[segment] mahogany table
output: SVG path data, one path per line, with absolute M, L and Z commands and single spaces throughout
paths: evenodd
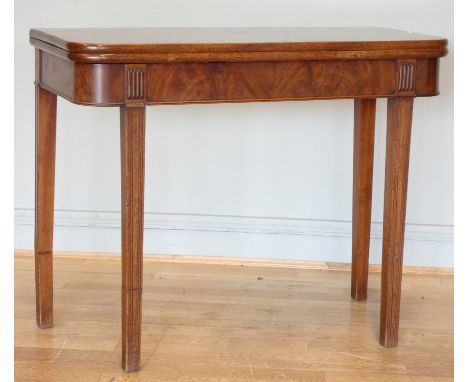
M 36 49 L 36 150 L 35 247 L 37 324 L 41 329 L 53 326 L 53 282 L 52 269 L 56 121 L 56 95 L 77 104 L 96 106 L 114 106 L 120 108 L 121 154 L 122 264 L 122 367 L 127 371 L 137 371 L 140 366 L 140 345 L 141 341 L 145 115 L 145 105 L 193 103 L 279 101 L 354 98 L 354 153 L 351 296 L 357 300 L 366 300 L 367 288 L 372 189 L 374 133 L 376 98 L 387 98 L 387 124 L 380 325 L 380 343 L 385 347 L 397 346 L 401 288 L 407 185 L 413 102 L 414 97 L 437 95 L 439 57 L 445 56 L 447 43 L 445 39 L 380 28 L 136 28 L 132 29 L 31 29 L 30 40 Z

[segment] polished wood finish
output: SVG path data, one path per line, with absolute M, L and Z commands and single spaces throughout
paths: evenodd
M 353 60 L 345 61 L 330 60 L 326 61 L 260 62 L 228 63 L 182 63 L 146 64 L 146 104 L 175 104 L 194 103 L 272 101 L 351 98 L 390 97 L 401 94 L 398 75 L 399 67 L 399 60 Z M 77 104 L 101 106 L 121 106 L 126 104 L 126 65 L 94 64 L 75 63 L 43 51 L 41 77 L 38 83 L 43 87 Z M 411 94 L 416 96 L 430 96 L 438 94 L 438 59 L 422 59 L 415 61 L 413 73 L 414 85 Z
M 349 98 L 390 97 L 401 94 L 411 71 L 412 86 L 411 93 L 415 96 L 429 96 L 438 94 L 438 58 L 445 55 L 447 43 L 445 39 L 380 28 L 126 28 L 120 29 L 32 29 L 30 33 L 32 44 L 42 52 L 40 78 L 36 80 L 43 87 L 75 103 L 100 106 L 121 106 L 126 104 L 126 64 L 146 64 L 147 82 L 147 104 L 206 102 L 235 102 Z
M 36 137 L 35 204 L 35 242 L 34 246 L 35 252 L 36 302 L 36 317 L 37 325 L 41 328 L 49 328 L 53 326 L 53 237 L 54 203 L 55 165 L 56 135 L 56 119 L 57 99 L 56 95 L 36 86 Z
M 409 161 L 413 103 L 413 97 L 400 97 L 388 99 L 387 118 L 386 159 L 385 176 L 384 213 L 383 233 L 382 266 L 381 302 L 380 325 L 380 343 L 387 348 L 397 346 L 400 308 L 404 238 Z
M 195 62 L 244 62 L 273 61 L 375 59 L 402 58 L 431 58 L 445 56 L 447 41 L 443 38 L 423 35 L 382 28 L 316 28 L 304 27 L 302 28 L 144 28 L 32 29 L 30 33 L 31 43 L 42 50 L 75 62 L 86 63 L 150 63 Z
M 145 107 L 149 105 L 170 104 L 269 101 L 353 98 L 355 103 L 354 180 L 353 193 L 353 236 L 352 297 L 357 300 L 366 299 L 372 189 L 372 172 L 375 108 L 376 98 L 388 98 L 388 124 L 382 284 L 381 343 L 385 346 L 395 346 L 397 342 L 401 279 L 411 105 L 414 97 L 438 95 L 438 60 L 448 52 L 446 39 L 380 28 L 122 28 L 116 29 L 31 29 L 30 40 L 36 49 L 36 84 L 40 95 L 37 107 L 39 116 L 37 145 L 39 154 L 38 174 L 45 173 L 47 180 L 40 176 L 36 192 L 37 198 L 36 244 L 38 285 L 38 314 L 42 326 L 52 326 L 52 262 L 53 164 L 55 124 L 55 100 L 56 94 L 78 104 L 98 106 L 117 106 L 121 109 L 122 178 L 122 366 L 127 371 L 138 371 L 140 364 L 143 227 L 144 151 Z
M 221 63 L 208 64 L 204 63 L 160 64 L 148 65 L 148 80 L 153 86 L 148 87 L 148 103 L 165 103 L 273 101 L 335 98 L 351 98 L 373 96 L 387 97 L 396 93 L 395 77 L 387 74 L 396 72 L 396 63 L 391 60 L 380 60 L 373 62 L 355 60 L 353 61 L 303 61 L 281 62 Z
M 175 254 L 171 255 L 152 254 L 144 256 L 144 263 L 157 262 L 180 264 L 217 265 L 241 266 L 292 269 L 327 270 L 332 271 L 344 271 L 351 272 L 352 268 L 351 263 L 342 263 L 318 261 L 257 258 L 249 258 L 218 256 L 184 255 Z M 54 251 L 54 258 L 59 258 L 80 259 L 119 260 L 122 253 L 85 252 L 64 251 Z M 424 275 L 446 275 L 453 276 L 454 272 L 452 268 L 441 267 L 421 266 L 403 265 L 403 274 Z M 30 250 L 15 250 L 15 256 L 22 257 L 30 257 L 34 256 L 34 252 Z M 369 264 L 369 273 L 377 273 L 381 272 L 381 264 Z
M 352 298 L 358 301 L 367 299 L 367 288 L 371 219 L 374 143 L 376 103 L 376 99 L 354 100 L 354 144 L 353 167 L 353 190 L 352 243 L 352 260 L 351 293 Z
M 121 152 L 122 172 L 121 176 L 122 188 L 121 192 L 122 198 L 122 327 L 122 368 L 126 371 L 137 371 L 140 367 L 142 297 L 143 259 L 144 191 L 145 115 L 145 107 L 122 107 L 120 111 L 121 127 Z
M 123 382 L 139 382 L 162 381 L 185 382 L 245 381 L 256 382 L 291 381 L 318 382 L 453 382 L 453 276 L 434 268 L 418 270 L 405 267 L 403 282 L 405 293 L 401 308 L 401 339 L 398 349 L 384 349 L 377 342 L 380 276 L 378 269 L 370 268 L 368 302 L 356 305 L 348 296 L 350 270 L 348 264 L 328 264 L 303 261 L 294 268 L 283 268 L 278 260 L 225 259 L 217 257 L 144 256 L 145 287 L 141 367 L 140 372 L 127 374 L 120 371 L 119 287 L 121 280 L 120 255 L 76 253 L 54 253 L 56 284 L 55 302 L 61 320 L 54 330 L 41 330 L 30 324 L 34 312 L 34 294 L 33 257 L 30 253 L 15 257 L 15 382 Z
M 107 65 L 103 64 L 95 65 L 87 65 L 77 64 L 42 51 L 41 60 L 40 78 L 36 81 L 39 85 L 63 97 L 72 102 L 79 104 L 90 104 L 98 106 L 109 105 L 125 105 L 124 88 L 125 90 L 125 65 Z

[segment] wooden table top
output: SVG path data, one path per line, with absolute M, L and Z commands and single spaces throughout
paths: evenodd
M 257 27 L 221 28 L 209 28 L 142 28 L 30 29 L 30 39 L 32 44 L 41 49 L 76 62 L 93 63 L 129 63 L 219 61 L 278 61 L 301 60 L 366 59 L 408 58 L 432 58 L 444 56 L 446 52 L 447 39 L 390 29 L 370 27 L 362 28 L 347 27 L 339 28 L 290 27 L 270 28 Z

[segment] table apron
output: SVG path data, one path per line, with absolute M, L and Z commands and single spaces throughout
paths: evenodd
M 36 61 L 36 84 L 74 103 L 86 105 L 105 106 L 200 103 L 273 101 L 354 98 L 386 98 L 398 96 L 432 96 L 438 94 L 438 58 L 425 59 L 334 60 L 322 61 L 224 62 L 168 63 L 140 64 L 88 64 L 76 63 L 43 51 L 37 50 Z

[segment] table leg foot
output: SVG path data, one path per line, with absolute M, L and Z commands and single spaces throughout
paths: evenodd
M 123 312 L 122 317 L 122 330 L 123 334 L 122 339 L 122 368 L 127 372 L 132 372 L 140 370 L 140 355 L 141 333 L 142 294 L 142 289 L 132 289 L 122 289 L 122 308 Z
M 386 347 L 395 347 L 398 343 L 398 336 L 403 258 L 406 204 L 412 117 L 413 97 L 397 97 L 388 99 L 385 183 L 382 264 L 381 297 L 380 330 L 380 343 Z
M 354 102 L 354 143 L 353 166 L 353 200 L 352 233 L 352 263 L 351 286 L 351 297 L 358 301 L 367 299 L 367 294 L 368 271 L 370 236 L 372 197 L 372 190 L 374 147 L 375 116 L 376 106 L 376 99 L 356 99 Z

